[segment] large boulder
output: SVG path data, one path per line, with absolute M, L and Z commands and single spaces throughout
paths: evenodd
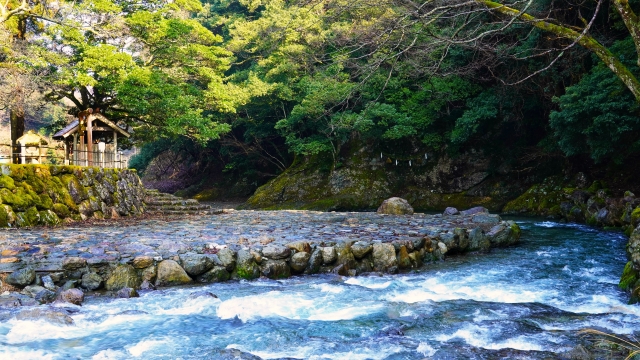
M 408 202 L 404 199 L 396 197 L 392 197 L 384 201 L 377 210 L 378 214 L 403 215 L 412 215 L 414 212 L 414 210 Z
M 374 268 L 377 271 L 386 271 L 392 268 L 397 266 L 397 261 L 395 249 L 393 245 L 388 243 L 374 243 L 373 246 L 373 254 L 372 252 Z
M 185 271 L 176 261 L 170 260 L 163 260 L 158 264 L 157 271 L 157 275 L 155 283 L 156 286 L 171 286 L 188 284 L 192 282 L 192 280 Z
M 36 274 L 34 268 L 25 268 L 20 270 L 15 271 L 7 276 L 5 279 L 6 282 L 11 285 L 22 288 L 30 284 L 35 280 Z
M 106 290 L 113 291 L 117 291 L 126 287 L 138 289 L 140 284 L 140 279 L 137 274 L 136 270 L 130 265 L 126 264 L 122 264 L 117 266 L 106 281 L 105 286 Z

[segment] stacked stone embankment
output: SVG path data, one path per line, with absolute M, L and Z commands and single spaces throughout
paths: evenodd
M 25 227 L 41 225 L 57 225 L 67 220 L 83 220 L 91 218 L 101 219 L 140 214 L 144 212 L 144 188 L 134 170 L 107 169 L 88 167 L 44 165 L 1 165 L 0 170 L 0 227 Z
M 45 236 L 36 229 L 17 233 L 10 239 L 0 240 L 2 253 L 13 256 L 20 261 L 0 264 L 0 273 L 10 274 L 5 282 L 22 290 L 22 296 L 11 292 L 0 297 L 0 304 L 21 304 L 22 299 L 44 303 L 56 300 L 61 289 L 79 288 L 88 291 L 103 290 L 120 297 L 136 296 L 137 290 L 179 285 L 218 282 L 236 279 L 255 279 L 260 277 L 279 279 L 295 275 L 326 273 L 353 276 L 374 272 L 389 273 L 411 271 L 454 254 L 487 251 L 494 247 L 510 246 L 518 241 L 520 233 L 517 224 L 481 210 L 457 213 L 450 215 L 384 215 L 372 213 L 327 213 L 303 211 L 228 211 L 216 216 L 188 217 L 167 222 L 152 218 L 118 229 L 83 227 L 82 234 L 71 235 L 70 229 L 51 229 Z

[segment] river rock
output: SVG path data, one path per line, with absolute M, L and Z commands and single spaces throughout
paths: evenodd
M 5 279 L 6 283 L 18 287 L 22 288 L 30 284 L 35 280 L 36 274 L 33 268 L 28 267 L 20 270 L 15 271 L 8 275 Z
M 60 293 L 58 297 L 58 300 L 76 305 L 81 305 L 81 304 L 84 300 L 84 294 L 80 289 L 74 288 L 72 289 L 65 290 Z
M 290 261 L 290 265 L 292 270 L 296 272 L 302 272 L 307 268 L 308 262 L 311 256 L 311 254 L 307 252 L 297 252 L 297 253 L 293 255 Z
M 38 303 L 43 304 L 47 304 L 53 302 L 56 298 L 56 293 L 53 291 L 49 290 L 45 288 L 37 293 L 38 294 L 35 294 L 34 298 Z
M 461 213 L 456 208 L 452 207 L 447 207 L 443 213 L 443 215 L 449 216 L 458 215 Z
M 23 320 L 34 321 L 43 320 L 54 324 L 65 325 L 72 325 L 74 322 L 72 318 L 65 312 L 60 310 L 55 310 L 51 308 L 44 308 L 38 307 L 36 308 L 23 310 L 16 315 L 16 320 Z
M 291 251 L 288 247 L 280 245 L 274 244 L 269 244 L 263 248 L 262 254 L 265 257 L 272 260 L 285 259 L 289 257 Z
M 35 295 L 39 292 L 43 290 L 47 290 L 43 287 L 38 285 L 28 285 L 20 292 L 21 294 L 26 295 L 32 298 L 35 298 Z
M 74 288 L 76 287 L 78 281 L 76 280 L 67 280 L 60 288 L 61 292 L 62 291 Z
M 497 246 L 508 246 L 513 244 L 518 241 L 518 233 L 514 232 L 514 227 L 519 232 L 518 225 L 511 221 L 509 221 L 505 224 L 500 224 L 495 226 L 491 228 L 489 232 L 486 234 L 490 241 L 492 245 Z
M 49 290 L 54 291 L 56 290 L 56 287 L 51 276 L 50 275 L 46 275 L 41 278 L 44 287 Z
M 289 248 L 298 252 L 304 252 L 311 253 L 311 247 L 309 243 L 307 242 L 302 241 L 298 241 L 296 242 L 288 243 L 286 246 Z
M 377 210 L 378 214 L 403 215 L 412 215 L 414 212 L 414 210 L 408 202 L 404 199 L 397 197 L 393 197 L 383 201 L 383 202 Z
M 356 268 L 357 264 L 354 256 L 351 250 L 351 244 L 348 242 L 341 242 L 335 246 L 337 257 L 336 264 L 343 264 L 347 267 L 347 271 Z
M 459 239 L 457 235 L 455 233 L 451 232 L 446 232 L 448 233 L 441 233 L 439 237 L 440 237 L 441 242 L 445 244 L 448 252 L 459 250 Z
M 245 279 L 249 280 L 258 278 L 260 275 L 260 269 L 256 263 L 254 258 L 249 250 L 242 249 L 237 252 L 237 263 L 235 272 L 239 278 Z
M 211 283 L 222 282 L 227 281 L 230 277 L 230 275 L 226 268 L 222 266 L 214 266 L 213 268 L 197 277 L 196 281 L 200 283 Z
M 215 265 L 221 265 L 225 267 L 228 272 L 232 272 L 236 265 L 236 253 L 232 250 L 228 248 L 222 248 L 216 254 L 220 264 Z M 215 263 L 215 257 L 214 260 Z
M 408 269 L 412 267 L 411 259 L 409 258 L 409 254 L 407 251 L 406 246 L 401 246 L 400 249 L 397 254 L 397 263 L 399 268 L 404 269 Z
M 397 261 L 395 249 L 392 244 L 384 243 L 374 243 L 372 251 L 373 258 L 374 270 L 384 272 L 393 267 L 397 266 Z
M 155 284 L 157 286 L 171 286 L 188 284 L 192 282 L 192 280 L 185 271 L 176 261 L 172 260 L 163 260 L 158 264 L 157 269 L 157 276 Z
M 130 298 L 139 297 L 138 293 L 135 289 L 126 287 L 128 288 L 123 288 L 118 291 L 115 296 L 117 298 L 123 298 L 127 299 Z
M 140 280 L 133 266 L 126 264 L 122 264 L 117 266 L 106 281 L 105 286 L 106 290 L 113 291 L 117 291 L 121 289 L 126 287 L 133 288 L 139 288 Z
M 361 259 L 365 257 L 368 253 L 372 251 L 373 247 L 371 243 L 363 241 L 359 241 L 351 245 L 351 250 L 353 254 L 356 259 Z
M 319 249 L 321 248 L 316 248 L 311 254 L 310 258 L 308 262 L 307 267 L 305 270 L 305 274 L 315 274 L 319 272 L 323 262 L 322 253 L 323 252 Z
M 86 259 L 79 257 L 68 257 L 63 260 L 62 267 L 65 270 L 76 270 L 84 267 L 88 264 L 87 263 Z
M 268 278 L 273 279 L 281 279 L 286 278 L 290 276 L 290 268 L 284 260 L 266 260 L 260 267 L 262 275 Z
M 470 242 L 468 234 L 466 230 L 466 229 L 459 228 L 455 228 L 453 231 L 454 235 L 457 237 L 458 243 L 458 250 L 460 251 L 464 251 L 468 250 Z
M 192 276 L 198 276 L 211 269 L 214 265 L 213 261 L 206 255 L 202 254 L 184 254 L 179 256 L 182 267 L 188 275 Z
M 96 273 L 91 272 L 93 273 L 87 273 L 82 276 L 81 283 L 81 287 L 86 289 L 90 291 L 93 291 L 98 289 L 102 286 L 103 282 L 103 280 L 101 276 Z
M 460 211 L 460 214 L 463 215 L 467 216 L 482 213 L 489 213 L 489 210 L 483 207 L 479 206 L 478 207 L 474 207 L 466 210 Z
M 485 224 L 496 224 L 500 222 L 501 220 L 500 216 L 495 214 L 481 213 L 472 216 L 472 222 L 476 223 Z
M 489 240 L 484 234 L 481 228 L 475 228 L 470 231 L 469 236 L 469 251 L 485 251 L 489 250 L 491 245 Z
M 132 266 L 136 269 L 142 269 L 146 268 L 150 266 L 154 263 L 154 261 L 153 257 L 149 256 L 138 256 L 134 258 L 132 262 Z
M 322 255 L 323 260 L 323 264 L 326 265 L 333 263 L 337 258 L 337 253 L 335 247 L 330 246 L 328 247 L 319 247 L 320 250 Z

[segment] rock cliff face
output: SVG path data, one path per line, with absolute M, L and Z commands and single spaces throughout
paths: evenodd
M 65 219 L 80 220 L 91 218 L 109 218 L 144 213 L 144 188 L 134 170 L 103 169 L 88 167 L 37 165 L 1 165 L 0 170 L 0 227 L 25 227 L 39 225 L 58 225 Z
M 317 156 L 306 159 L 299 159 L 285 172 L 257 190 L 247 202 L 247 208 L 274 209 L 348 210 L 375 210 L 385 199 L 395 196 L 406 199 L 418 211 L 440 211 L 449 206 L 464 208 L 481 205 L 491 210 L 501 210 L 506 203 L 526 190 L 536 179 L 526 177 L 516 178 L 504 169 L 498 169 L 493 176 L 489 160 L 481 153 L 469 152 L 454 159 L 446 155 L 438 156 L 417 154 L 410 160 L 399 160 L 379 154 L 366 146 L 357 146 L 352 144 L 340 167 L 332 168 L 326 165 L 331 162 Z

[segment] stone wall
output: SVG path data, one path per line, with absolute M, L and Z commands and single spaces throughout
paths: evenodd
M 24 227 L 40 225 L 57 225 L 66 221 L 109 218 L 140 214 L 144 212 L 144 188 L 134 170 L 106 169 L 90 167 L 39 165 L 1 165 L 0 170 L 0 227 Z

